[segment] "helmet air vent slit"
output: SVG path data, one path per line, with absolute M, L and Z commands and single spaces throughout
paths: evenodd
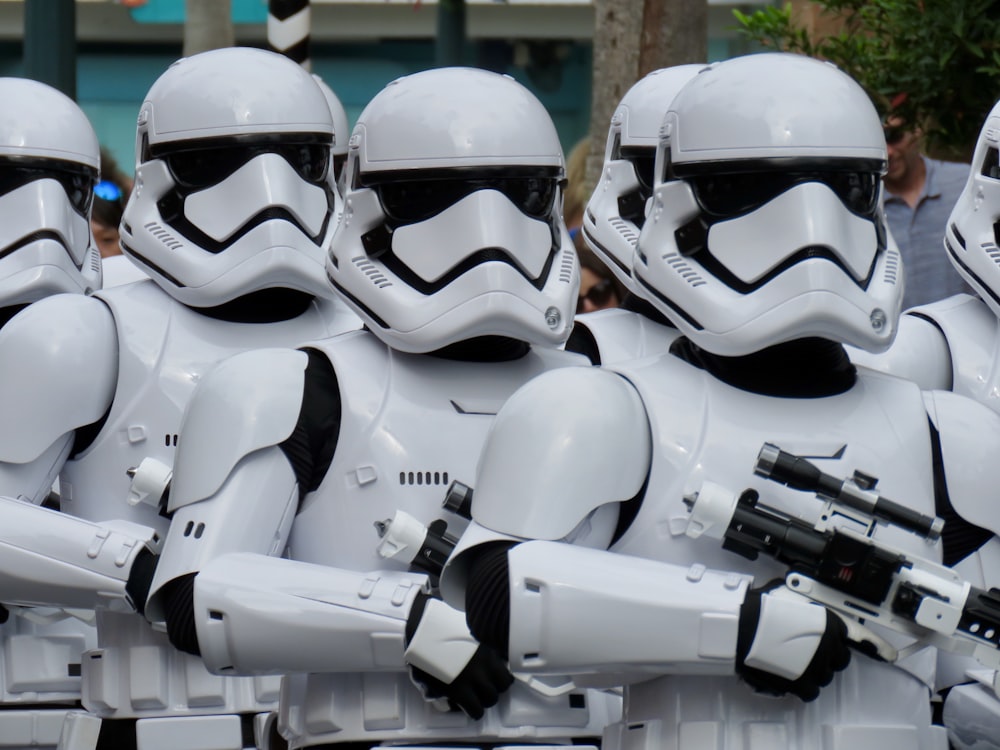
M 573 255 L 569 253 L 565 253 L 562 260 L 559 277 L 559 281 L 563 283 L 570 283 L 574 264 L 574 259 Z
M 983 243 L 982 247 L 984 251 L 996 265 L 1000 266 L 1000 249 L 995 244 L 987 242 L 988 243 Z
M 676 253 L 668 253 L 662 257 L 672 269 L 693 287 L 701 286 L 706 284 L 705 280 L 698 274 L 682 256 Z
M 889 252 L 886 257 L 885 273 L 884 278 L 886 283 L 894 285 L 898 282 L 899 262 L 900 258 L 898 252 Z
M 634 247 L 637 243 L 638 239 L 638 234 L 633 230 L 629 224 L 620 218 L 610 220 L 611 226 L 620 234 L 625 241 Z
M 160 242 L 172 250 L 176 250 L 182 248 L 183 244 L 157 222 L 150 222 L 143 227 Z
M 380 288 L 384 288 L 392 286 L 392 282 L 388 280 L 375 264 L 363 256 L 359 256 L 352 259 L 358 269 L 368 277 L 374 285 Z

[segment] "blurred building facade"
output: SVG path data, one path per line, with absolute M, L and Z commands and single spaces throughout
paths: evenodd
M 508 73 L 532 89 L 550 110 L 566 151 L 587 131 L 589 116 L 591 41 L 594 23 L 593 0 L 466 0 L 466 47 L 463 63 Z M 133 165 L 135 118 L 144 94 L 167 65 L 182 54 L 184 0 L 76 0 L 77 59 L 77 100 L 91 119 L 100 138 L 127 172 Z M 435 66 L 436 0 L 311 0 L 310 50 L 311 68 L 332 86 L 344 104 L 352 124 L 370 98 L 387 83 L 400 75 Z M 709 60 L 718 60 L 748 51 L 748 43 L 737 35 L 732 9 L 748 10 L 767 1 L 706 0 L 709 5 Z M 23 74 L 24 0 L 0 0 L 0 75 Z M 267 47 L 267 0 L 231 0 L 236 43 Z

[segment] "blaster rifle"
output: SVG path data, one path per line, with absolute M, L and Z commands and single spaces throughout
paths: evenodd
M 918 648 L 927 645 L 972 658 L 996 671 L 1000 666 L 1000 589 L 980 589 L 937 562 L 886 545 L 872 537 L 878 524 L 899 526 L 931 542 L 939 539 L 944 522 L 939 518 L 922 515 L 873 491 L 877 480 L 861 473 L 845 480 L 826 474 L 807 460 L 765 442 L 755 464 L 755 474 L 795 489 L 814 493 L 825 505 L 815 525 L 759 502 L 759 492 L 750 488 L 738 494 L 708 481 L 697 492 L 683 498 L 691 514 L 686 533 L 695 538 L 703 535 L 723 540 L 723 547 L 754 561 L 762 553 L 787 565 L 786 587 L 832 609 L 916 638 Z M 847 519 L 861 526 L 859 531 L 841 524 Z

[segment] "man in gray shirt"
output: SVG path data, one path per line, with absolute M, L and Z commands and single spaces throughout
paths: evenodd
M 903 257 L 905 280 L 904 309 L 942 299 L 961 292 L 973 293 L 951 264 L 943 247 L 943 239 L 948 217 L 965 185 L 969 172 L 969 164 L 940 161 L 928 158 L 920 153 L 920 132 L 904 127 L 899 119 L 890 117 L 885 127 L 888 156 L 888 170 L 884 180 L 886 190 L 885 207 L 888 225 Z

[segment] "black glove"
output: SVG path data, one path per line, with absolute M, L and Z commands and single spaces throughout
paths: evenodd
M 737 646 L 736 671 L 751 687 L 762 693 L 779 696 L 791 693 L 807 703 L 818 698 L 820 689 L 831 682 L 835 673 L 846 668 L 851 658 L 847 625 L 840 617 L 830 610 L 784 589 L 783 581 L 779 580 L 748 591 L 740 612 Z M 803 661 L 810 656 L 801 652 L 802 645 L 807 649 L 813 647 L 809 661 L 803 666 Z M 753 650 L 753 667 L 744 663 Z M 799 649 L 787 647 L 793 642 L 801 645 Z M 771 633 L 764 633 L 762 628 L 771 628 Z M 787 673 L 798 672 L 797 676 Z
M 415 682 L 419 684 L 428 699 L 445 698 L 451 708 L 461 710 L 474 719 L 482 718 L 485 709 L 496 704 L 501 694 L 510 687 L 514 679 L 505 662 L 494 650 L 477 642 L 469 632 L 463 613 L 450 607 L 440 600 L 421 593 L 415 600 L 410 612 L 405 630 L 406 648 L 405 658 Z

